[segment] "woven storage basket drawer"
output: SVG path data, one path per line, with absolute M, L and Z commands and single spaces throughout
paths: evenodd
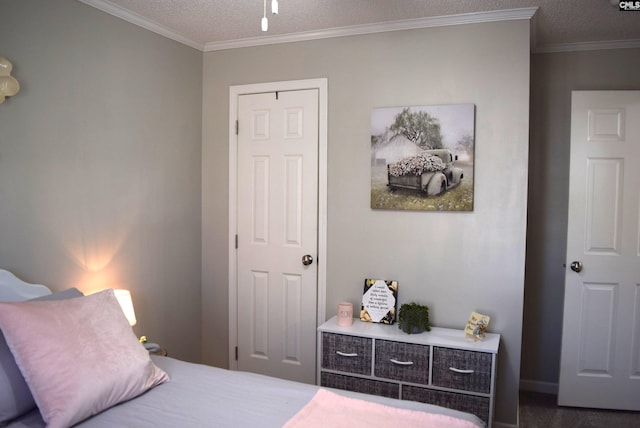
M 370 375 L 372 364 L 372 339 L 368 338 L 345 335 L 330 333 L 322 333 L 322 368 L 327 369 L 360 374 Z
M 433 365 L 432 384 L 436 386 L 490 394 L 491 386 L 491 378 L 492 354 L 482 352 L 468 351 L 446 348 L 434 347 L 433 360 Z
M 374 373 L 376 377 L 391 379 L 415 383 L 427 384 L 429 371 L 429 346 L 425 345 L 420 345 L 384 340 L 376 340 L 375 349 L 375 364 Z
M 335 374 L 334 373 L 322 372 L 321 377 L 321 386 L 335 388 L 345 390 L 398 399 L 399 397 L 399 385 L 392 383 L 368 379 L 364 379 L 350 376 Z
M 490 399 L 487 397 L 482 397 L 455 393 L 428 389 L 413 386 L 405 385 L 402 390 L 402 399 L 422 402 L 441 406 L 470 413 L 474 414 L 488 424 L 489 422 L 489 415 Z

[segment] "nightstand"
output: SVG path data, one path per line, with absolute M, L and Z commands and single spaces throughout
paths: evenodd
M 140 339 L 140 343 L 147 349 L 150 355 L 168 356 L 166 355 L 168 354 L 166 350 L 156 343 L 155 343 L 147 341 L 147 340 L 146 336 L 142 336 Z
M 149 351 L 150 356 L 151 355 L 166 356 L 168 355 L 166 348 L 160 348 L 158 349 L 153 351 Z

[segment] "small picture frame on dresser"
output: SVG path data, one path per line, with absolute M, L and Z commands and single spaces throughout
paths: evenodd
M 474 341 L 481 340 L 486 336 L 486 329 L 488 326 L 490 319 L 488 315 L 481 314 L 476 312 L 472 312 L 466 325 L 464 330 L 466 337 L 470 339 L 472 338 Z
M 364 288 L 360 318 L 361 321 L 389 324 L 394 324 L 396 320 L 398 288 L 398 282 L 394 280 L 364 279 Z

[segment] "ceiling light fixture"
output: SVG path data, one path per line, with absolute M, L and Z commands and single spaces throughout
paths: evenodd
M 266 0 L 264 0 L 264 12 L 263 17 L 261 21 L 261 28 L 263 32 L 269 31 L 268 30 L 268 20 L 266 16 Z
M 267 7 L 267 0 L 264 0 L 263 19 L 262 17 L 261 24 L 261 28 L 263 32 L 269 31 L 268 30 L 268 20 L 266 15 Z M 272 0 L 271 3 L 271 8 L 272 14 L 276 14 L 276 16 L 279 12 L 279 7 L 278 0 Z

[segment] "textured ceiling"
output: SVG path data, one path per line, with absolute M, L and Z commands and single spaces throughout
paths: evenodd
M 394 21 L 533 7 L 537 7 L 533 22 L 533 33 L 537 47 L 609 41 L 640 41 L 640 11 L 629 12 L 621 11 L 608 0 L 279 0 L 280 14 L 271 16 L 270 9 L 271 0 L 267 1 L 269 32 L 263 33 L 260 29 L 260 23 L 263 13 L 263 0 L 79 0 L 118 16 L 133 18 L 132 22 L 151 24 L 151 28 L 159 28 L 176 35 L 196 46 L 246 39 L 323 31 L 331 29 Z

